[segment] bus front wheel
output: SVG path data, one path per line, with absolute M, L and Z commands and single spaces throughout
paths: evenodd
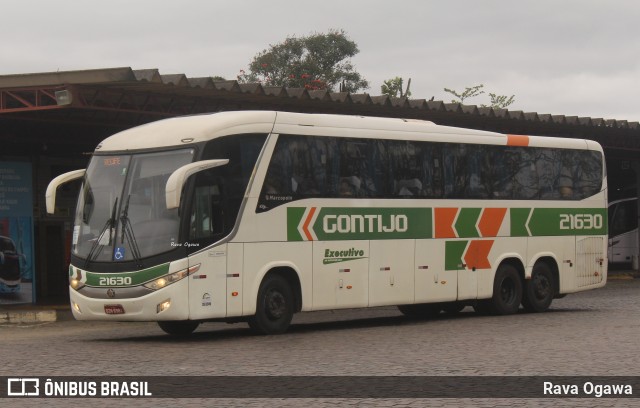
M 258 292 L 256 310 L 256 314 L 248 319 L 249 326 L 255 332 L 261 334 L 280 334 L 285 332 L 288 328 L 291 322 L 294 312 L 294 301 L 293 292 L 290 285 L 286 279 L 279 275 L 273 274 L 266 277 L 262 283 Z
M 185 336 L 190 334 L 199 326 L 199 322 L 186 320 L 188 321 L 161 321 L 157 322 L 160 328 L 166 333 L 170 335 L 177 336 Z

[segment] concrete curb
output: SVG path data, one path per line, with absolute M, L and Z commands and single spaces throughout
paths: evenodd
M 611 271 L 612 270 L 608 271 L 608 280 L 627 280 L 636 279 L 640 278 L 640 271 L 628 270 L 623 270 Z
M 609 281 L 614 280 L 631 280 L 635 279 L 640 278 L 640 276 L 636 273 L 624 273 L 626 274 L 622 274 L 608 275 L 608 279 Z
M 0 311 L 0 325 L 7 324 L 28 324 L 48 322 L 55 322 L 57 319 L 57 314 L 56 310 L 17 310 L 13 311 Z

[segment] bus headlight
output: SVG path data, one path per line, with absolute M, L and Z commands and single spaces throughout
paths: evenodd
M 86 285 L 79 280 L 74 278 L 72 279 L 70 279 L 70 284 L 71 288 L 77 291 L 78 290 L 85 286 Z
M 147 283 L 143 285 L 147 288 L 154 290 L 158 290 L 187 277 L 192 274 L 199 270 L 200 264 L 188 268 L 174 273 L 165 275 Z

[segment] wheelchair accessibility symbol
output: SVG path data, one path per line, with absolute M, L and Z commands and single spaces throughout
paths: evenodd
M 116 247 L 114 253 L 114 257 L 113 255 L 114 260 L 120 260 L 124 259 L 125 253 L 125 248 L 123 247 Z

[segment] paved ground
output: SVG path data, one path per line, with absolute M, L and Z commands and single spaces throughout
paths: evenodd
M 394 308 L 319 312 L 296 315 L 293 326 L 286 335 L 264 337 L 251 335 L 245 324 L 206 323 L 189 339 L 177 339 L 166 336 L 154 323 L 110 323 L 63 321 L 40 323 L 0 325 L 2 363 L 0 376 L 120 375 L 135 376 L 237 375 L 352 376 L 370 375 L 389 376 L 405 375 L 428 376 L 552 376 L 556 375 L 633 376 L 640 372 L 640 356 L 637 352 L 640 334 L 640 279 L 613 280 L 603 289 L 571 295 L 555 301 L 548 313 L 496 317 L 475 315 L 469 307 L 458 316 L 419 321 L 406 319 Z M 484 406 L 557 406 L 566 403 L 572 406 L 626 406 L 634 400 L 547 400 L 479 399 L 469 400 L 351 399 L 303 400 L 240 399 L 216 401 L 216 406 L 332 406 L 336 405 L 389 406 L 458 406 L 462 404 Z M 136 401 L 137 406 L 211 406 L 211 401 L 188 399 L 177 401 L 157 400 Z M 38 400 L 50 406 L 66 406 L 67 400 Z M 113 406 L 117 401 L 92 401 L 91 406 Z M 30 406 L 27 401 L 14 399 L 11 406 Z

